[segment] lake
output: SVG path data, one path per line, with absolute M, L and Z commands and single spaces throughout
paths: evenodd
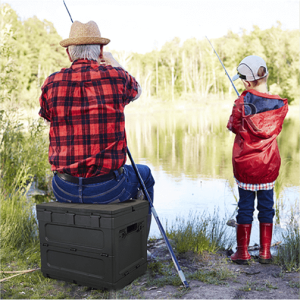
M 194 108 L 190 106 L 178 105 L 173 109 L 152 107 L 149 103 L 143 111 L 140 105 L 137 110 L 134 103 L 126 107 L 126 127 L 128 146 L 136 163 L 147 164 L 151 169 L 156 182 L 155 187 L 154 206 L 165 229 L 167 221 L 169 227 L 178 216 L 187 219 L 190 213 L 206 213 L 213 214 L 215 210 L 224 221 L 235 218 L 238 198 L 238 189 L 233 177 L 231 159 L 234 134 L 228 131 L 226 127 L 231 110 L 231 105 L 226 104 L 204 105 Z M 276 215 L 274 219 L 275 226 L 273 242 L 282 240 L 281 234 L 288 224 L 292 216 L 299 218 L 299 190 L 300 186 L 299 167 L 299 122 L 299 106 L 291 107 L 278 140 L 282 162 L 279 176 L 276 182 L 275 191 L 275 205 Z M 255 212 L 250 244 L 259 243 L 259 223 L 257 217 L 257 210 Z M 150 232 L 150 236 L 160 237 L 159 230 L 153 218 Z M 228 227 L 232 232 L 235 228 Z M 129 158 L 126 163 L 130 164 Z

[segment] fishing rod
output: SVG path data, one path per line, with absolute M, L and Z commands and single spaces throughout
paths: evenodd
M 173 251 L 165 232 L 154 207 L 150 196 L 147 190 L 143 180 L 138 170 L 130 152 L 129 148 L 127 146 L 127 153 L 128 155 L 134 170 L 139 180 L 143 190 L 144 194 L 146 197 L 150 205 L 151 211 L 156 221 L 160 231 L 163 237 L 168 249 L 171 256 L 176 269 L 181 280 L 184 286 L 184 287 L 188 288 L 189 286 L 181 269 Z M 73 24 L 73 21 L 69 11 L 66 5 L 64 0 L 63 1 L 65 6 L 72 22 Z
M 148 192 L 146 188 L 143 180 L 139 172 L 131 155 L 129 148 L 127 146 L 127 153 L 130 159 L 132 165 L 134 169 L 142 187 L 144 193 L 150 205 L 151 211 L 156 221 L 160 231 L 163 237 L 168 249 L 171 256 L 176 269 L 181 280 L 184 286 L 184 287 L 188 288 L 189 286 L 181 269 L 170 244 L 165 232 L 161 223 L 154 207 L 152 201 Z
M 224 69 L 234 89 L 238 96 L 240 96 L 234 84 L 227 71 L 219 56 L 211 43 L 207 36 L 206 37 L 207 39 L 215 53 Z

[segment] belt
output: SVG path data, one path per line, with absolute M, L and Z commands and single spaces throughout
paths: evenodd
M 84 178 L 82 180 L 82 184 L 92 184 L 106 181 L 116 178 L 116 176 L 115 172 L 118 172 L 119 176 L 120 175 L 124 172 L 124 168 L 122 167 L 115 171 L 112 171 L 108 174 L 102 175 L 96 177 Z M 57 174 L 58 177 L 64 180 L 72 183 L 79 184 L 79 177 L 72 176 L 68 174 L 64 173 L 60 173 L 55 171 L 54 173 Z

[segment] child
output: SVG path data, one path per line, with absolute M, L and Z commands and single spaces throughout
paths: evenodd
M 276 95 L 268 94 L 267 85 L 268 71 L 265 61 L 258 56 L 251 55 L 242 60 L 237 69 L 238 73 L 231 79 L 235 80 L 240 78 L 245 88 L 245 90 L 235 102 L 227 127 L 230 130 L 236 135 L 233 147 L 233 154 L 232 159 L 234 176 L 238 185 L 239 195 L 238 209 L 236 230 L 237 238 L 237 251 L 231 257 L 231 261 L 241 264 L 247 264 L 251 257 L 248 251 L 253 217 L 255 196 L 257 195 L 258 204 L 257 208 L 259 212 L 258 217 L 260 224 L 260 240 L 259 263 L 270 263 L 272 259 L 270 251 L 271 241 L 272 237 L 273 219 L 275 212 L 273 208 L 273 190 L 276 178 L 278 177 L 281 160 L 277 143 L 276 138 L 281 131 L 284 119 L 288 110 L 288 106 L 287 99 L 283 99 Z

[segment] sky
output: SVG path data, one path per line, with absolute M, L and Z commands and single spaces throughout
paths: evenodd
M 106 50 L 112 50 L 145 53 L 156 49 L 160 49 L 162 45 L 178 36 L 182 42 L 190 38 L 204 39 L 206 35 L 209 39 L 217 38 L 226 35 L 229 30 L 240 34 L 244 28 L 249 32 L 253 30 L 253 26 L 257 25 L 261 30 L 277 26 L 277 21 L 280 21 L 284 30 L 299 29 L 299 0 L 105 0 L 65 0 L 74 22 L 75 20 L 85 23 L 93 19 L 98 25 L 102 36 L 111 40 Z M 35 15 L 41 20 L 45 19 L 52 22 L 62 39 L 68 38 L 71 26 L 71 21 L 62 0 L 0 0 L 0 3 L 8 3 L 16 12 L 22 21 Z

